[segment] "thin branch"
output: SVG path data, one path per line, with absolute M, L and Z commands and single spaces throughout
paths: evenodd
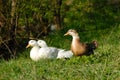
M 9 52 L 11 55 L 12 53 L 12 52 L 7 44 L 3 41 L 1 35 L 0 37 L 0 42 L 3 43 Z

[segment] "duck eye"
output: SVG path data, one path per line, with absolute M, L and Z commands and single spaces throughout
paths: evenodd
M 35 44 L 35 41 L 32 40 L 28 43 L 31 44 Z
M 34 43 L 34 41 L 31 41 L 31 43 Z
M 41 43 L 41 41 L 37 41 L 40 43 Z

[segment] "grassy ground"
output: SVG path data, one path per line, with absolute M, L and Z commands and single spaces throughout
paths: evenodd
M 59 60 L 55 59 L 51 60 L 41 60 L 37 62 L 32 61 L 29 57 L 29 50 L 31 49 L 27 49 L 21 56 L 16 59 L 13 59 L 9 61 L 0 60 L 0 80 L 120 80 L 120 27 L 116 28 L 115 26 L 115 28 L 106 30 L 99 30 L 95 31 L 85 32 L 80 33 L 81 40 L 85 42 L 88 42 L 94 39 L 98 41 L 99 45 L 98 49 L 95 52 L 95 54 L 90 56 L 74 57 L 70 59 L 66 60 Z M 45 39 L 49 45 L 50 46 L 56 46 L 56 47 L 69 49 L 70 48 L 71 38 L 70 36 L 66 37 L 63 36 L 64 33 L 59 34 L 50 36 L 46 39 Z

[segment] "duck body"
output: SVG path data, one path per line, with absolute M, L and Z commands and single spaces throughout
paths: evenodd
M 58 55 L 57 58 L 60 59 L 67 58 L 71 58 L 73 56 L 73 52 L 71 50 L 67 50 L 67 51 L 63 49 L 59 49 Z
M 95 41 L 93 40 L 92 42 L 88 43 L 86 43 L 88 51 L 87 50 L 87 55 L 94 54 L 94 50 L 98 47 L 98 45 L 97 41 Z
M 43 40 L 38 40 L 37 42 L 39 46 L 40 47 L 42 48 L 38 51 L 41 53 L 44 53 L 40 55 L 43 55 L 41 56 L 45 55 L 44 56 L 45 59 L 46 57 L 52 59 L 53 58 L 57 58 L 58 53 L 58 49 L 54 47 L 48 47 L 45 41 Z
M 82 43 L 80 43 L 80 41 L 78 37 L 76 37 L 78 38 L 74 37 L 71 45 L 71 49 L 75 56 L 81 56 L 86 53 L 86 45 Z
M 41 49 L 40 47 L 39 53 L 41 53 L 40 56 L 45 59 L 45 58 L 52 59 L 56 58 L 58 54 L 58 50 L 56 48 L 50 47 L 42 47 Z
M 71 58 L 73 55 L 72 51 L 69 50 L 67 51 L 63 49 L 59 49 L 54 47 L 48 47 L 46 42 L 43 40 L 38 40 L 38 42 L 37 42 L 40 47 L 42 48 L 46 48 L 49 49 L 45 51 L 52 52 L 56 52 L 54 53 L 55 57 L 57 53 L 57 57 L 56 57 L 57 59 L 66 58 Z M 49 50 L 50 50 L 51 51 L 49 51 Z
M 82 43 L 80 40 L 79 36 L 76 30 L 72 29 L 70 29 L 70 31 L 69 29 L 67 33 L 65 33 L 65 37 L 67 35 L 71 35 L 72 37 L 71 50 L 74 54 L 76 56 L 89 55 L 93 53 L 93 49 L 94 51 L 97 47 L 97 42 L 93 42 L 89 43 L 85 44 L 87 43 Z
M 35 61 L 38 61 L 40 59 L 39 52 L 39 46 L 36 46 L 32 48 L 30 52 L 30 58 Z

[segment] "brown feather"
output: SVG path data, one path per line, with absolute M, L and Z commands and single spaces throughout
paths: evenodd
M 81 56 L 85 54 L 86 52 L 86 45 L 80 42 L 80 41 L 79 37 L 78 39 L 74 40 L 74 42 L 72 42 L 71 47 L 71 49 L 76 56 Z

